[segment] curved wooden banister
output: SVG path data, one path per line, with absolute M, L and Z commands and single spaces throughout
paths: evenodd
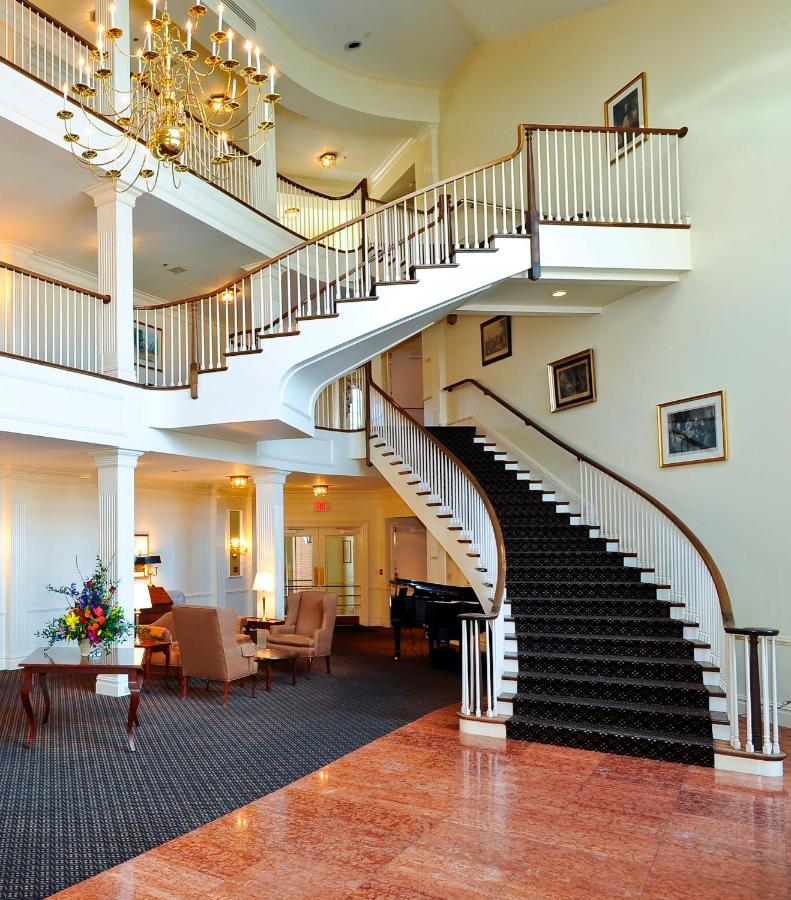
M 632 128 L 617 126 L 602 126 L 530 124 L 526 124 L 522 126 L 528 130 L 557 131 L 584 133 L 603 133 L 645 135 L 662 135 L 684 137 L 688 134 L 688 127 L 684 126 L 680 128 Z
M 53 278 L 47 275 L 31 271 L 11 264 L 6 262 L 0 261 L 0 269 L 30 277 L 49 284 L 86 295 L 94 298 L 105 304 L 111 303 L 111 296 L 108 294 L 104 294 L 70 283 Z
M 333 195 L 327 194 L 301 184 L 279 172 L 276 175 L 279 180 L 283 181 L 301 191 L 328 200 L 344 200 L 350 198 L 359 192 L 363 198 L 369 199 L 367 178 L 362 178 L 348 193 L 340 195 Z
M 497 550 L 497 561 L 498 571 L 492 599 L 492 613 L 483 615 L 496 619 L 504 599 L 506 567 L 505 545 L 501 527 L 497 515 L 491 502 L 477 479 L 466 464 L 462 461 L 406 410 L 372 380 L 370 367 L 366 366 L 366 389 L 375 391 L 393 406 L 431 442 L 444 455 L 451 459 L 472 485 L 480 497 L 489 516 L 495 536 L 495 543 Z M 371 428 L 370 419 L 370 402 L 366 403 L 366 446 L 369 442 Z
M 532 428 L 557 446 L 574 456 L 577 460 L 590 465 L 637 494 L 657 509 L 679 529 L 695 548 L 703 561 L 712 579 L 718 596 L 723 622 L 726 627 L 733 627 L 734 620 L 730 596 L 722 575 L 707 548 L 692 530 L 674 513 L 658 499 L 626 478 L 571 445 L 519 410 L 503 398 L 474 378 L 466 378 L 446 386 L 444 390 L 450 392 L 469 383 L 518 418 L 527 426 Z

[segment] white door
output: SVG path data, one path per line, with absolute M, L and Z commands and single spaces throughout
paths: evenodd
M 353 616 L 360 620 L 362 595 L 357 560 L 358 528 L 324 527 L 287 529 L 285 538 L 286 582 L 288 591 L 321 588 L 337 595 L 339 599 L 338 616 Z

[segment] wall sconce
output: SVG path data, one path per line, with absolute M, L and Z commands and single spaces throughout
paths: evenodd
M 247 488 L 249 480 L 249 476 L 245 475 L 231 475 L 233 476 L 228 476 L 230 483 L 233 488 L 242 489 Z
M 319 157 L 319 161 L 322 167 L 326 170 L 328 170 L 335 167 L 337 159 L 337 153 L 333 152 L 326 152 Z
M 326 484 L 314 484 L 312 489 L 314 497 L 324 497 L 328 494 L 329 486 Z
M 231 538 L 229 542 L 229 551 L 232 559 L 238 559 L 243 555 L 248 553 L 249 549 L 245 542 L 239 538 Z

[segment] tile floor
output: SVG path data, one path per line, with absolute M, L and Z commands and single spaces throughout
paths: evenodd
M 126 900 L 165 898 L 246 898 L 254 896 L 301 898 L 587 898 L 645 897 L 658 899 L 791 898 L 791 772 L 783 779 L 763 779 L 680 765 L 520 742 L 460 741 L 454 707 L 435 712 L 233 813 L 62 892 L 57 897 Z

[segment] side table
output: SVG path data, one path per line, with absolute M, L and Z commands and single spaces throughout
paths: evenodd
M 291 660 L 292 686 L 296 686 L 297 664 L 297 654 L 292 651 L 281 649 L 266 648 L 258 650 L 256 655 L 259 665 L 264 664 L 266 671 L 266 690 L 271 692 L 272 678 L 272 662 L 288 660 Z

